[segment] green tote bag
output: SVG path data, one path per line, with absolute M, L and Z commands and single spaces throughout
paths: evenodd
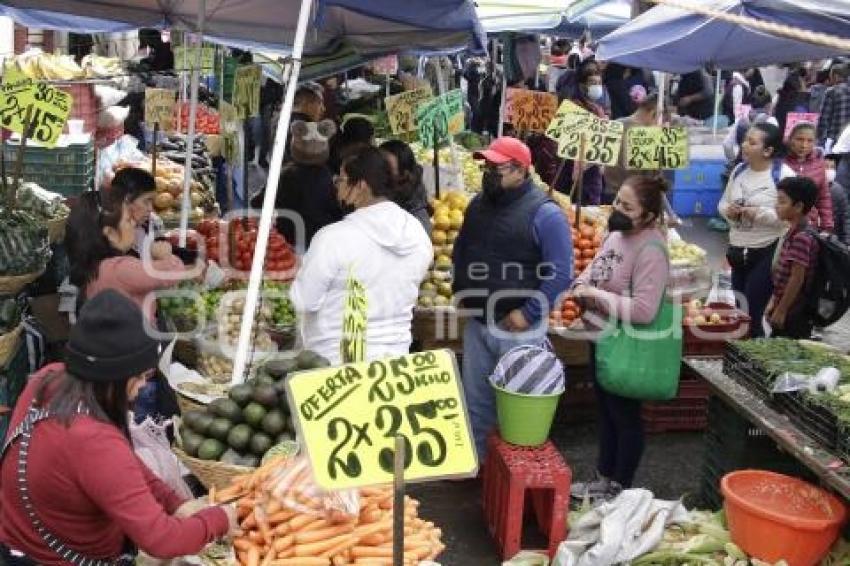
M 654 320 L 647 324 L 625 324 L 618 320 L 615 328 L 597 341 L 595 354 L 597 379 L 604 390 L 613 394 L 632 399 L 659 401 L 672 399 L 677 395 L 682 353 L 682 319 L 681 306 L 674 303 L 664 296 Z

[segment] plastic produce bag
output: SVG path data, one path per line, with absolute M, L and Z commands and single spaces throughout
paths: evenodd
M 563 393 L 566 381 L 563 366 L 556 356 L 547 348 L 526 345 L 513 348 L 500 359 L 490 379 L 492 384 L 507 391 L 530 395 L 549 395 Z
M 329 492 L 322 489 L 314 481 L 311 466 L 307 457 L 302 455 L 297 457 L 286 466 L 278 468 L 269 477 L 267 486 L 273 498 L 279 501 L 286 507 L 299 512 L 324 516 L 333 521 L 343 521 L 349 518 L 357 516 L 360 512 L 360 501 L 358 491 L 353 489 L 340 490 Z
M 140 424 L 136 425 L 133 418 L 129 419 L 129 427 L 135 453 L 153 473 L 183 498 L 189 499 L 193 497 L 192 492 L 184 481 L 180 469 L 180 464 L 170 447 L 166 433 L 166 429 L 171 425 L 171 421 L 164 421 L 156 424 L 149 416 Z
M 502 563 L 502 566 L 549 566 L 549 558 L 545 554 L 529 551 L 521 551 L 511 559 Z
M 808 391 L 814 394 L 826 392 L 831 392 L 835 390 L 841 377 L 840 371 L 836 368 L 832 367 L 825 367 L 820 369 L 815 376 L 791 372 L 786 372 L 780 375 L 775 381 L 772 389 L 772 393 L 786 393 L 798 391 Z

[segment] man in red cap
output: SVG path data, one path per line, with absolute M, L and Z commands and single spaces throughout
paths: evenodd
M 547 196 L 546 192 L 535 186 L 528 173 L 532 162 L 530 149 L 517 138 L 502 137 L 495 140 L 488 149 L 475 154 L 476 159 L 486 160 L 481 191 L 470 203 L 453 251 L 455 296 L 469 316 L 464 333 L 463 380 L 467 403 L 479 456 L 484 458 L 487 435 L 496 424 L 495 400 L 489 379 L 499 359 L 512 348 L 522 345 L 539 345 L 545 341 L 548 313 L 554 306 L 557 297 L 570 286 L 573 264 L 571 234 L 566 217 L 558 205 Z

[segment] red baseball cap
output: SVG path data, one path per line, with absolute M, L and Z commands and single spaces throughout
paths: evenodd
M 531 151 L 526 144 L 516 138 L 504 136 L 498 138 L 491 143 L 488 149 L 476 152 L 473 155 L 475 159 L 483 159 L 487 161 L 498 165 L 514 161 L 519 163 L 526 168 L 530 167 L 532 163 Z

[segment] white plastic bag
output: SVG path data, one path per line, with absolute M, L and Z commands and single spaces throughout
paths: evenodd
M 150 470 L 160 479 L 170 487 L 182 498 L 189 499 L 194 496 L 182 477 L 179 461 L 171 450 L 165 431 L 172 421 L 155 422 L 148 416 L 141 424 L 137 424 L 131 417 L 129 427 L 135 453 Z

